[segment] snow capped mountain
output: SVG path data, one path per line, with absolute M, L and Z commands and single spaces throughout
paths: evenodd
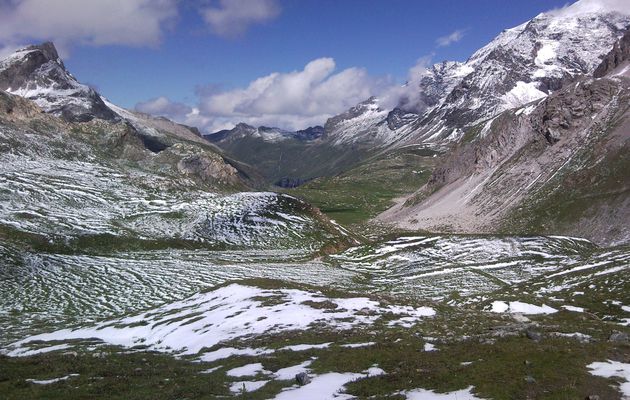
M 438 164 L 427 184 L 408 199 L 382 214 L 379 218 L 408 228 L 460 232 L 494 232 L 498 230 L 526 232 L 551 232 L 585 237 L 595 242 L 609 245 L 627 243 L 630 237 L 627 221 L 630 217 L 628 163 L 630 148 L 629 118 L 630 114 L 630 29 L 595 68 L 586 65 L 594 74 L 579 76 L 539 101 L 507 111 L 474 127 L 469 135 Z
M 309 141 L 317 139 L 322 136 L 324 130 L 321 126 L 311 127 L 303 130 L 295 131 L 288 131 L 278 128 L 261 126 L 257 128 L 244 123 L 239 123 L 233 128 L 220 131 L 203 136 L 208 140 L 215 143 L 228 141 L 232 142 L 247 138 L 258 138 L 266 142 L 273 143 L 279 142 L 290 139 L 295 139 L 303 141 Z
M 583 0 L 562 9 L 540 14 L 531 20 L 513 28 L 505 30 L 487 45 L 478 50 L 465 62 L 443 61 L 422 71 L 406 85 L 415 85 L 418 91 L 410 96 L 401 96 L 399 108 L 390 112 L 378 106 L 378 99 L 372 98 L 329 120 L 326 126 L 326 133 L 336 144 L 351 143 L 371 143 L 378 146 L 417 143 L 447 144 L 460 139 L 465 129 L 493 117 L 506 110 L 519 107 L 547 96 L 578 76 L 591 74 L 630 25 L 630 8 L 613 7 L 604 2 Z
M 0 89 L 32 100 L 45 111 L 61 117 L 69 121 L 88 121 L 94 118 L 112 120 L 118 118 L 116 114 L 104 104 L 97 92 L 86 85 L 79 83 L 66 69 L 53 44 L 49 42 L 39 45 L 26 47 L 17 51 L 0 62 Z
M 585 8 L 583 0 L 564 9 L 541 14 L 523 24 L 503 32 L 487 45 L 476 52 L 464 65 L 471 72 L 464 75 L 447 96 L 443 107 L 444 117 L 450 121 L 457 119 L 460 124 L 472 124 L 491 117 L 505 110 L 518 107 L 546 96 L 581 74 L 591 74 L 630 25 L 630 15 L 601 8 Z

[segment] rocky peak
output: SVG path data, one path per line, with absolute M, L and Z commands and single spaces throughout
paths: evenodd
M 108 120 L 118 119 L 117 114 L 107 107 L 97 92 L 87 86 L 80 83 L 68 72 L 53 43 L 46 42 L 42 44 L 30 46 L 17 50 L 6 58 L 0 61 L 0 89 L 26 98 L 33 101 L 46 112 L 59 116 L 69 121 L 83 122 L 96 118 Z

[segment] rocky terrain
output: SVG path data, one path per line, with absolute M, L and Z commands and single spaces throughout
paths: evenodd
M 399 221 L 407 227 L 443 231 L 474 232 L 495 232 L 499 230 L 525 233 L 552 232 L 582 236 L 603 244 L 627 243 L 630 234 L 626 221 L 630 219 L 628 169 L 630 84 L 628 71 L 627 44 L 630 34 L 626 34 L 605 58 L 592 77 L 583 76 L 547 97 L 520 108 L 508 111 L 476 127 L 434 171 L 427 185 L 403 203 L 381 215 L 382 220 Z
M 0 398 L 213 399 L 626 399 L 630 397 L 630 286 L 629 209 L 630 16 L 584 5 L 584 0 L 505 31 L 465 62 L 435 63 L 405 87 L 416 90 L 391 111 L 377 98 L 370 98 L 319 126 L 296 132 L 244 125 L 205 136 L 193 127 L 119 107 L 70 75 L 51 42 L 27 47 L 0 61 L 0 248 Z

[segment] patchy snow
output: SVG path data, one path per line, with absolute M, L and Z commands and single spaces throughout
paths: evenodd
M 312 360 L 307 360 L 297 365 L 293 366 L 287 367 L 280 369 L 274 373 L 274 378 L 278 380 L 291 380 L 295 379 L 296 375 L 302 372 L 307 372 L 309 367 L 315 359 L 310 359 Z
M 608 360 L 607 362 L 593 362 L 586 367 L 592 371 L 589 372 L 593 375 L 608 378 L 612 378 L 614 377 L 626 380 L 620 384 L 619 388 L 622 393 L 624 399 L 630 399 L 630 363 L 620 363 L 622 362 Z
M 519 80 L 514 88 L 502 96 L 502 101 L 506 104 L 507 108 L 516 108 L 547 96 L 548 95 L 538 89 L 538 83 L 532 82 L 527 83 Z
M 352 348 L 367 347 L 372 346 L 376 344 L 376 342 L 366 342 L 362 343 L 358 343 L 342 344 L 341 347 L 348 348 Z
M 429 390 L 421 389 L 417 389 L 401 392 L 406 395 L 406 400 L 481 400 L 473 395 L 472 392 L 473 386 L 469 387 L 469 388 L 457 391 L 445 393 L 437 393 L 433 391 Z
M 569 305 L 564 305 L 561 307 L 569 311 L 578 312 L 583 313 L 584 312 L 584 308 L 580 307 L 573 306 Z
M 380 368 L 376 365 L 374 365 L 366 370 L 362 371 L 368 375 L 366 376 L 375 376 L 384 375 L 387 373 L 382 369 Z
M 509 308 L 508 304 L 502 301 L 494 301 L 491 306 L 491 307 L 490 311 L 496 313 L 502 313 L 506 312 L 510 309 Z
M 435 315 L 435 310 L 428 307 L 413 307 L 393 305 L 382 306 L 379 302 L 365 298 L 328 298 L 321 293 L 292 289 L 281 289 L 271 290 L 237 284 L 231 284 L 205 293 L 201 293 L 184 300 L 171 303 L 139 315 L 101 323 L 96 326 L 62 330 L 50 333 L 32 336 L 13 344 L 10 355 L 19 355 L 28 350 L 28 343 L 34 341 L 52 341 L 95 338 L 107 343 L 129 347 L 139 344 L 147 346 L 153 350 L 186 354 L 196 354 L 203 348 L 207 348 L 241 337 L 308 329 L 312 324 L 325 325 L 333 329 L 345 330 L 374 323 L 385 314 L 399 315 L 409 323 L 416 323 L 425 317 Z M 265 349 L 243 349 L 223 348 L 201 356 L 202 360 L 209 361 L 244 352 L 263 354 L 271 350 Z M 339 306 L 333 310 L 313 308 L 303 303 L 308 302 L 331 301 Z M 328 347 L 331 343 L 323 344 L 292 345 L 281 349 L 298 351 L 307 349 Z M 274 301 L 266 303 L 265 299 Z
M 579 342 L 586 343 L 590 342 L 592 338 L 592 336 L 578 332 L 570 333 L 553 332 L 552 335 L 558 337 L 565 337 L 575 339 L 579 341 Z
M 229 390 L 233 393 L 246 393 L 255 391 L 259 389 L 265 385 L 269 381 L 241 381 L 232 383 Z
M 217 350 L 211 352 L 205 353 L 200 357 L 200 361 L 211 362 L 227 358 L 234 356 L 258 356 L 272 353 L 275 351 L 268 349 L 259 349 L 249 348 L 239 349 L 228 347 L 224 347 Z
M 231 369 L 227 373 L 228 376 L 237 377 L 250 376 L 254 376 L 260 373 L 263 374 L 268 374 L 270 371 L 266 371 L 261 363 L 254 363 Z
M 436 346 L 433 344 L 428 342 L 424 344 L 424 351 L 429 352 L 433 351 L 437 351 L 438 350 Z
M 328 343 L 316 344 L 307 344 L 291 345 L 280 348 L 279 350 L 301 351 L 309 350 L 314 349 L 320 349 L 327 348 L 333 343 L 331 342 L 326 342 Z
M 555 309 L 546 305 L 539 306 L 517 301 L 507 303 L 502 301 L 494 301 L 491 306 L 490 311 L 497 313 L 503 313 L 507 312 L 512 313 L 518 313 L 527 315 L 544 314 L 550 314 L 559 311 Z
M 69 375 L 57 378 L 50 379 L 46 380 L 26 379 L 26 381 L 34 384 L 45 385 L 52 384 L 57 382 L 64 381 L 76 376 L 79 376 L 79 374 L 69 374 Z
M 68 344 L 58 344 L 60 345 L 55 345 L 38 348 L 32 349 L 23 349 L 20 351 L 14 353 L 11 355 L 25 357 L 40 354 L 61 350 L 67 349 L 72 346 Z
M 211 368 L 198 372 L 201 374 L 210 374 L 222 368 L 224 366 L 217 366 L 212 368 Z
M 344 385 L 354 380 L 365 377 L 365 374 L 353 373 L 326 373 L 312 378 L 311 382 L 301 387 L 286 389 L 277 395 L 273 400 L 337 400 L 352 399 L 353 396 L 340 393 L 344 389 Z

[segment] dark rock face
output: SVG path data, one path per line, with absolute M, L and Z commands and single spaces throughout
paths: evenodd
M 395 130 L 400 128 L 417 120 L 418 115 L 413 113 L 409 113 L 399 108 L 396 108 L 390 112 L 387 117 L 387 124 L 390 130 Z
M 615 45 L 609 54 L 605 56 L 601 64 L 596 69 L 593 74 L 596 79 L 604 76 L 611 72 L 625 61 L 630 61 L 630 27 L 624 35 Z
M 303 130 L 299 130 L 294 133 L 294 137 L 299 140 L 306 141 L 310 141 L 318 139 L 323 136 L 325 131 L 323 126 L 315 126 L 314 127 L 310 127 Z
M 70 122 L 85 122 L 96 118 L 106 120 L 118 120 L 117 114 L 107 107 L 97 92 L 91 88 L 78 82 L 66 69 L 53 43 L 47 42 L 40 45 L 31 46 L 18 50 L 13 54 L 0 62 L 0 89 L 32 100 L 46 112 L 59 116 Z
M 307 373 L 303 372 L 296 374 L 295 379 L 297 383 L 301 386 L 303 386 L 311 382 L 311 380 Z

